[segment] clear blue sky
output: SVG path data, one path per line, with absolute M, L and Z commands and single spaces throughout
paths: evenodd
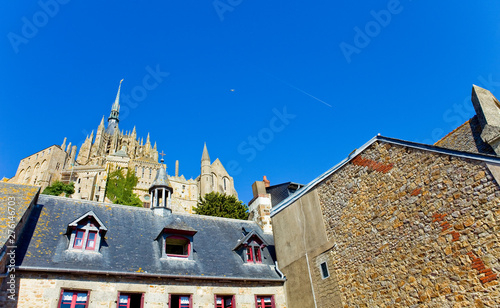
M 64 137 L 80 146 L 87 134 L 97 127 L 103 115 L 108 116 L 120 79 L 124 78 L 122 92 L 130 97 L 128 103 L 122 103 L 120 129 L 131 130 L 136 124 L 138 135 L 145 138 L 148 131 L 160 150 L 167 152 L 165 159 L 171 174 L 176 159 L 180 160 L 180 171 L 188 178 L 199 175 L 203 142 L 207 144 L 212 161 L 218 157 L 234 177 L 240 197 L 246 204 L 251 198 L 251 184 L 266 174 L 273 185 L 290 180 L 306 184 L 377 134 L 418 142 L 433 142 L 474 115 L 469 99 L 472 84 L 484 86 L 500 97 L 500 1 L 425 1 L 421 0 L 331 1 L 264 1 L 256 0 L 158 1 L 67 1 L 4 1 L 0 13 L 0 111 L 2 123 L 0 138 L 0 177 L 14 176 L 19 160 L 52 144 L 61 144 Z

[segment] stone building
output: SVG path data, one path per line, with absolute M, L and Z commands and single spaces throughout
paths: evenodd
M 264 233 L 255 222 L 171 212 L 169 196 L 172 190 L 165 170 L 162 166 L 151 188 L 152 208 L 141 208 L 38 194 L 38 187 L 7 183 L 0 183 L 0 209 L 5 213 L 14 208 L 15 241 L 9 242 L 9 236 L 2 237 L 2 252 L 0 256 L 1 268 L 2 286 L 0 292 L 0 307 L 65 307 L 190 308 L 194 307 L 213 308 L 285 308 L 284 278 L 275 264 L 274 245 L 272 235 Z M 3 223 L 0 230 L 5 235 L 10 227 Z
M 499 222 L 500 186 L 500 158 L 481 154 L 475 154 L 414 143 L 380 136 L 376 136 L 347 158 L 272 209 L 271 213 L 278 260 L 281 269 L 287 278 L 286 289 L 289 307 L 496 307 L 500 305 L 500 297 L 497 273 L 500 268 Z
M 150 203 L 148 190 L 159 169 L 157 144 L 152 145 L 148 132 L 145 143 L 143 138 L 139 138 L 135 127 L 130 131 L 121 132 L 119 128 L 120 92 L 122 80 L 106 123 L 103 116 L 94 136 L 94 131 L 88 136 L 77 153 L 77 147 L 70 144 L 66 145 L 66 137 L 61 146 L 54 145 L 21 160 L 16 175 L 8 182 L 41 186 L 42 190 L 56 180 L 75 183 L 75 193 L 72 198 L 93 201 L 104 201 L 106 182 L 109 171 L 118 168 L 125 170 L 132 169 L 140 180 L 134 190 L 146 208 Z M 229 194 L 237 197 L 237 193 L 234 187 L 234 180 L 227 172 L 219 159 L 211 162 L 206 145 L 204 145 L 201 162 L 200 175 L 194 179 L 186 179 L 183 175 L 179 175 L 179 162 L 176 160 L 175 174 L 168 178 L 175 189 L 172 198 L 172 208 L 174 212 L 180 212 L 191 213 L 200 196 L 213 191 Z
M 289 307 L 500 307 L 500 288 L 498 278 L 500 267 L 499 223 L 500 219 L 500 159 L 497 155 L 500 133 L 500 104 L 488 90 L 473 86 L 472 101 L 477 114 L 471 119 L 432 146 L 379 136 L 375 137 L 335 166 L 271 209 L 272 225 L 280 268 L 287 278 L 285 286 Z

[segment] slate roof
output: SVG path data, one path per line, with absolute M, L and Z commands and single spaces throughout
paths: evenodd
M 12 230 L 9 225 L 13 224 L 17 225 L 36 196 L 41 187 L 25 185 L 0 182 L 0 213 L 1 211 L 0 220 L 0 252 L 9 237 L 9 230 Z M 14 215 L 9 215 L 9 212 L 14 212 Z
M 266 188 L 266 192 L 270 194 L 271 194 L 271 199 L 272 207 L 276 206 L 277 205 L 286 198 L 294 193 L 302 187 L 305 185 L 301 184 L 300 184 L 292 182 L 285 182 L 287 183 L 283 183 L 271 186 Z
M 448 134 L 434 144 L 436 146 L 457 150 L 469 152 L 474 153 L 480 153 L 485 154 L 496 155 L 496 154 L 489 144 L 486 143 L 482 140 L 481 135 L 482 129 L 476 114 L 475 116 Z
M 173 214 L 167 217 L 156 216 L 151 209 L 102 203 L 44 195 L 40 195 L 35 209 L 26 229 L 25 239 L 17 251 L 24 256 L 18 259 L 20 269 L 49 271 L 86 272 L 121 274 L 136 274 L 163 277 L 172 277 L 259 280 L 283 281 L 274 268 L 274 243 L 272 235 L 264 234 L 256 223 L 249 221 L 185 214 Z M 107 226 L 107 232 L 101 244 L 100 252 L 84 252 L 67 250 L 69 243 L 68 224 L 91 210 Z M 161 258 L 160 246 L 156 240 L 162 229 L 178 225 L 198 231 L 193 238 L 193 260 L 177 258 Z M 242 232 L 242 228 L 248 231 L 253 230 L 269 244 L 263 251 L 263 264 L 247 264 L 233 248 L 245 236 Z

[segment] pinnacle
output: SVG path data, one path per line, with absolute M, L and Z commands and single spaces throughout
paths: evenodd
M 207 148 L 206 143 L 205 141 L 204 146 L 204 147 L 202 155 L 202 161 L 206 160 L 210 161 L 210 159 Z

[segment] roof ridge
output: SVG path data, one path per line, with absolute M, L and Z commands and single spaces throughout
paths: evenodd
M 443 140 L 448 137 L 458 130 L 459 129 L 466 125 L 468 123 L 469 123 L 472 118 L 468 120 L 450 132 L 434 143 L 433 145 L 438 146 L 438 142 L 439 144 L 441 141 L 445 141 Z

